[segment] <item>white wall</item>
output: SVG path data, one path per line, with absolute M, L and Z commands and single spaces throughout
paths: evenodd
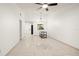
M 18 43 L 19 39 L 19 21 L 17 8 L 15 4 L 0 4 L 0 52 L 1 50 L 0 55 L 6 55 L 10 50 L 12 48 Z
M 48 18 L 48 25 L 47 23 L 48 27 L 48 35 L 51 37 L 63 42 L 72 46 L 76 48 L 79 48 L 79 4 L 64 4 L 66 5 L 62 4 L 64 5 L 60 6 L 55 10 L 55 9 L 51 12 L 49 13 Z

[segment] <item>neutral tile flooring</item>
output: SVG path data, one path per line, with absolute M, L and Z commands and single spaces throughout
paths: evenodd
M 26 38 L 22 40 L 6 55 L 9 56 L 79 56 L 79 50 L 76 49 L 69 46 L 58 41 L 54 39 L 49 38 L 45 39 L 42 39 L 38 36 L 31 36 L 30 38 Z

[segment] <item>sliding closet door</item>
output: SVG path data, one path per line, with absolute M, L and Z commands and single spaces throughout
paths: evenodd
M 26 23 L 25 26 L 25 34 L 26 38 L 30 37 L 31 35 L 31 24 L 30 23 Z

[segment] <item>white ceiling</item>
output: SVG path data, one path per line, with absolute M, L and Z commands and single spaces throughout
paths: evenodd
M 36 10 L 40 7 L 42 6 L 37 4 L 31 3 L 17 3 L 18 6 L 25 9 L 30 9 L 34 10 L 32 9 Z M 79 3 L 58 3 L 58 5 L 54 6 L 49 6 L 49 8 L 53 8 L 60 7 L 65 6 L 63 7 L 74 6 L 79 6 Z
M 21 11 L 23 11 L 24 14 L 25 15 L 25 20 L 29 19 L 29 21 L 32 21 L 33 20 L 34 21 L 35 19 L 39 19 L 40 18 L 40 12 L 43 12 L 45 15 L 46 11 L 44 9 L 40 9 L 40 10 L 38 8 L 40 8 L 41 7 L 41 5 L 38 5 L 33 3 L 17 3 L 17 5 L 21 9 Z M 50 6 L 48 7 L 49 8 L 49 11 L 46 13 L 51 14 L 54 13 L 58 11 L 58 12 L 63 10 L 64 11 L 64 9 L 70 8 L 72 10 L 73 8 L 75 8 L 75 7 L 79 7 L 79 3 L 58 3 L 58 5 L 57 6 Z M 71 7 L 72 5 L 73 7 Z M 71 8 L 70 7 L 71 7 Z

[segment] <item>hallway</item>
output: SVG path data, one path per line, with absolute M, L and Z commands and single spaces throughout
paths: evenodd
M 4 55 L 11 56 L 60 56 L 60 55 L 62 56 L 69 55 L 67 56 L 71 55 L 75 56 L 79 55 L 79 49 L 78 51 L 79 47 L 79 3 L 75 4 L 77 3 L 57 3 L 57 5 L 55 6 L 49 7 L 49 8 L 48 12 L 47 10 L 43 8 L 39 10 L 37 10 L 37 9 L 42 6 L 34 3 L 16 3 L 14 4 L 10 3 L 12 4 L 7 3 L 9 4 L 3 3 L 5 4 L 0 4 L 0 20 L 1 18 L 0 23 L 0 56 L 6 56 Z M 49 36 L 47 39 L 42 39 L 38 36 L 30 36 L 30 37 L 26 35 L 34 34 L 32 35 L 39 35 L 41 30 L 42 31 L 43 31 L 47 33 L 46 37 L 47 36 Z M 69 45 L 70 45 L 73 46 L 71 47 Z M 32 29 L 33 31 L 33 32 L 31 31 Z M 56 38 L 58 40 L 55 40 Z M 71 48 L 73 47 L 76 47 L 74 48 Z M 53 38 L 48 38 L 51 37 Z M 55 39 L 53 39 L 54 37 Z M 65 42 L 63 43 L 61 42 Z M 64 43 L 65 43 L 66 43 L 65 45 Z M 75 48 L 77 48 L 76 50 Z M 25 37 L 27 38 L 24 38 Z M 24 40 L 21 40 L 22 39 Z M 67 45 L 66 44 L 69 44 Z
M 79 56 L 79 50 L 76 50 L 76 49 L 69 46 L 58 41 L 54 39 L 49 38 L 45 39 L 41 39 L 40 37 L 36 36 L 31 36 L 31 38 L 26 38 L 19 42 L 7 55 L 8 56 L 76 56 L 74 55 Z

